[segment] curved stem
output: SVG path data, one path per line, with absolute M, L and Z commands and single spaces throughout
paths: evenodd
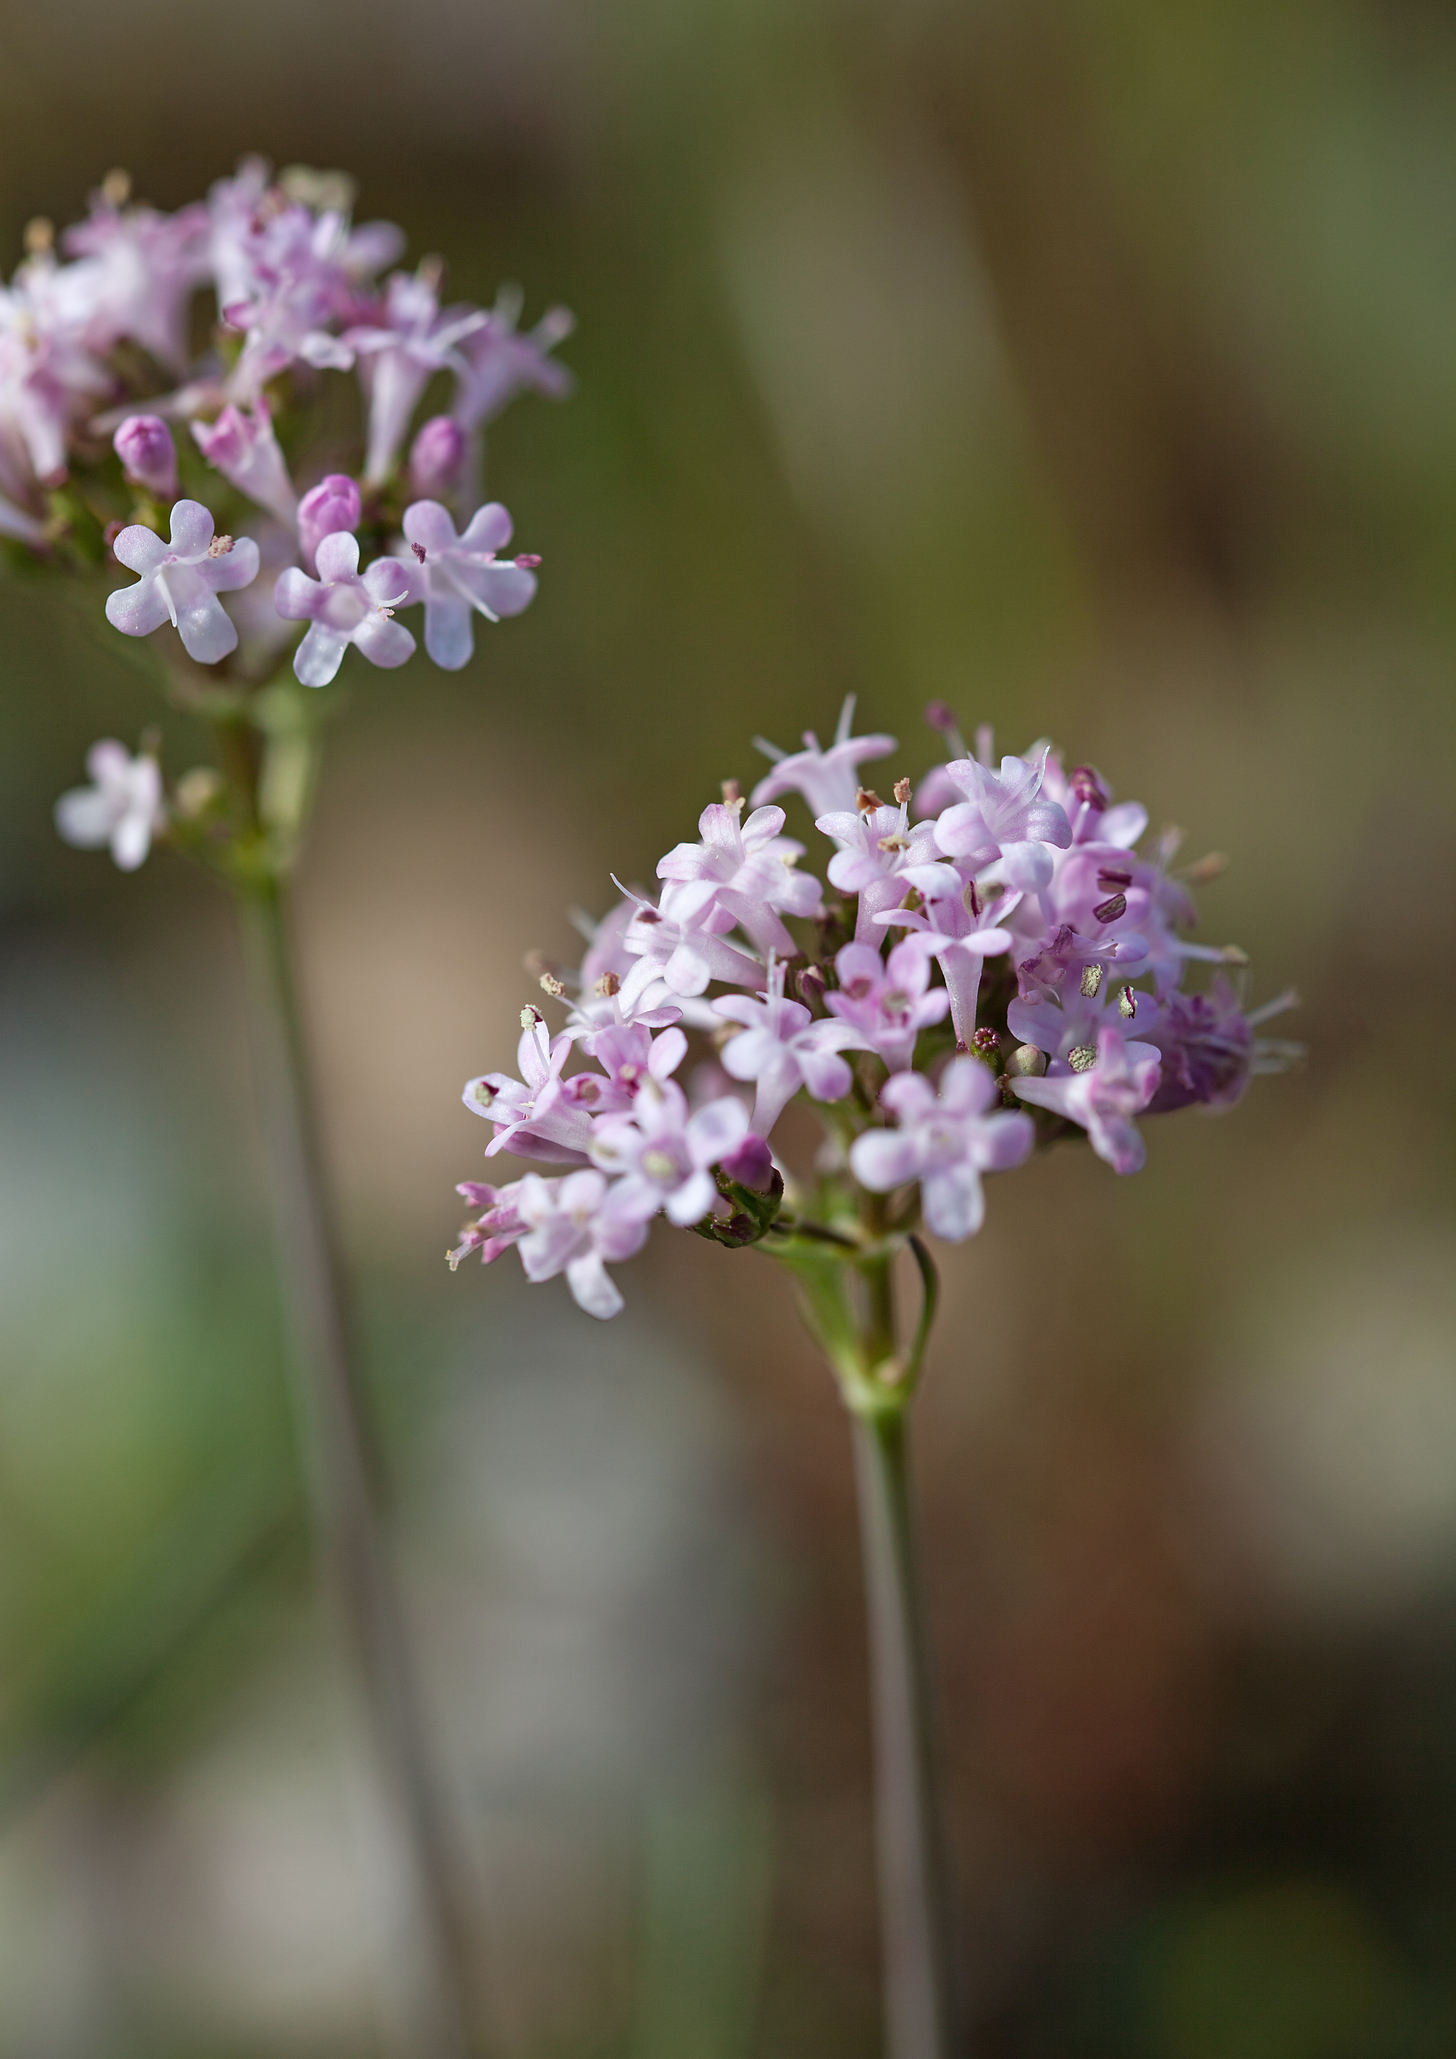
M 474 1937 L 436 1785 L 397 1595 L 388 1565 L 380 1517 L 379 1473 L 350 1335 L 341 1263 L 332 1233 L 280 889 L 271 879 L 238 889 L 237 899 L 245 941 L 255 1060 L 270 1174 L 279 1259 L 294 1342 L 295 1400 L 305 1451 L 319 1567 L 352 1650 L 417 1889 L 428 1960 L 428 2018 L 416 2048 L 430 2059 L 464 2059 L 471 2048 Z

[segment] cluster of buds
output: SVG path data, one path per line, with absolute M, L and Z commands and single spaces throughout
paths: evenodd
M 623 1305 L 605 1267 L 638 1251 L 656 1214 L 729 1246 L 759 1244 L 786 1257 L 812 1239 L 853 1252 L 926 1230 L 951 1242 L 971 1236 L 984 1220 L 983 1174 L 1020 1165 L 1040 1143 L 1081 1135 L 1118 1174 L 1138 1171 L 1145 1155 L 1137 1118 L 1190 1105 L 1230 1106 L 1253 1074 L 1285 1066 L 1298 1048 L 1259 1038 L 1260 1023 L 1296 1001 L 1289 993 L 1249 1013 L 1246 954 L 1190 940 L 1196 914 L 1188 886 L 1222 868 L 1212 859 L 1174 875 L 1177 833 L 1166 831 L 1140 856 L 1148 815 L 1138 803 L 1118 803 L 1092 768 L 1066 769 L 1047 743 L 994 765 L 988 730 L 969 754 L 943 706 L 927 711 L 953 754 L 919 783 L 895 781 L 889 802 L 861 783 L 860 768 L 898 748 L 889 735 L 852 736 L 852 700 L 827 750 L 811 732 L 793 755 L 758 741 L 773 767 L 745 802 L 735 781 L 699 817 L 699 841 L 679 844 L 658 863 L 659 895 L 628 893 L 594 931 L 579 973 L 545 970 L 540 985 L 567 1013 L 554 1037 L 534 1004 L 523 1011 L 518 1077 L 492 1072 L 466 1084 L 465 1105 L 493 1125 L 486 1158 L 505 1152 L 569 1170 L 458 1190 L 478 1209 L 449 1262 L 478 1250 L 487 1264 L 514 1244 L 533 1281 L 564 1273 L 579 1305 L 604 1318 Z M 780 1155 L 775 1126 L 793 1101 L 813 1105 L 825 1131 L 809 1167 L 795 1172 Z M 779 796 L 801 796 L 828 845 L 827 887 L 800 866 L 806 847 L 787 837 Z M 686 1090 L 678 1082 L 692 1032 L 706 1040 Z M 1197 966 L 1209 968 L 1203 990 L 1184 984 Z
M 478 504 L 484 425 L 523 390 L 561 397 L 571 380 L 550 353 L 572 322 L 554 309 L 528 334 L 518 330 L 519 295 L 503 292 L 492 309 L 441 303 L 442 262 L 389 272 L 405 241 L 393 224 L 351 222 L 352 185 L 343 175 L 296 168 L 277 177 L 252 158 L 199 202 L 170 214 L 132 204 L 125 174 L 109 174 L 85 219 L 56 238 L 49 222 L 29 225 L 25 259 L 0 295 L 0 556 L 76 571 L 127 568 L 137 581 L 110 594 L 105 611 L 116 630 L 141 638 L 163 629 L 176 697 L 215 713 L 222 703 L 201 693 L 195 667 L 220 668 L 226 694 L 245 698 L 286 665 L 309 688 L 332 682 L 350 645 L 376 666 L 400 666 L 417 646 L 399 611 L 423 606 L 425 649 L 438 666 L 456 670 L 471 658 L 475 617 L 493 622 L 524 610 L 535 594 L 537 557 L 506 554 L 512 519 L 499 503 Z M 59 810 L 61 832 L 76 841 L 110 841 L 119 864 L 134 865 L 169 813 L 159 782 L 108 740 L 92 767 L 95 784 Z M 361 387 L 362 434 L 353 468 L 344 472 L 330 382 L 343 376 Z M 438 375 L 448 409 L 415 423 Z

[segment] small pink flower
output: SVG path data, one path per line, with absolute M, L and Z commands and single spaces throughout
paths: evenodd
M 93 785 L 68 791 L 56 801 L 55 816 L 58 832 L 66 842 L 85 849 L 109 845 L 115 862 L 121 869 L 134 870 L 146 859 L 153 834 L 164 824 L 161 775 L 156 760 L 147 754 L 133 756 L 118 740 L 103 739 L 92 746 L 86 760 Z
M 977 1232 L 985 1218 L 981 1173 L 1010 1169 L 1024 1162 L 1034 1145 L 1034 1129 L 1030 1118 L 1011 1112 L 989 1112 L 997 1099 L 996 1084 L 988 1068 L 978 1058 L 953 1059 L 942 1074 L 939 1093 L 923 1075 L 908 1071 L 895 1074 L 881 1091 L 880 1101 L 896 1118 L 897 1128 L 865 1131 L 851 1145 L 850 1164 L 857 1179 L 873 1192 L 886 1192 L 919 1179 L 926 1224 L 935 1235 L 958 1242 Z
M 248 586 L 258 574 L 259 550 L 253 539 L 215 537 L 213 517 L 206 506 L 185 498 L 172 506 L 170 544 L 164 542 L 150 529 L 137 524 L 122 530 L 111 547 L 119 562 L 140 575 L 136 585 L 111 592 L 104 611 L 113 627 L 130 636 L 148 635 L 170 619 L 190 657 L 201 664 L 215 664 L 237 647 L 238 633 L 216 595 Z
M 318 580 L 311 579 L 298 567 L 283 571 L 275 588 L 275 605 L 280 616 L 290 620 L 308 620 L 312 624 L 295 654 L 294 671 L 301 684 L 323 687 L 336 677 L 348 645 L 354 644 L 372 664 L 390 669 L 405 663 L 417 647 L 410 632 L 393 619 L 393 610 L 411 600 L 411 581 L 403 565 L 393 558 L 377 558 L 363 575 L 359 575 L 359 546 L 356 537 L 346 533 L 326 535 L 317 546 Z

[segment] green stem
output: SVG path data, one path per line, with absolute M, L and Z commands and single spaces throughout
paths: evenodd
M 955 2048 L 951 1994 L 947 1880 L 937 1817 L 926 1658 L 909 1505 L 905 1415 L 905 1410 L 871 1416 L 856 1412 L 853 1419 L 857 1490 L 868 1609 L 874 1733 L 877 1858 L 888 2059 L 949 2059 Z
M 237 898 L 244 935 L 255 1058 L 271 1181 L 277 1244 L 294 1345 L 295 1397 L 306 1456 L 317 1549 L 325 1583 L 352 1649 L 418 1892 L 429 1979 L 428 2014 L 418 2049 L 433 2059 L 464 2059 L 471 2049 L 475 1939 L 437 1788 L 400 1608 L 386 1554 L 380 1515 L 379 1473 L 350 1335 L 342 1269 L 331 1226 L 280 888 L 273 879 L 238 888 Z
M 937 1813 L 927 1666 L 909 1502 L 906 1420 L 938 1303 L 938 1278 L 929 1252 L 917 1236 L 908 1240 L 921 1276 L 924 1303 L 909 1352 L 898 1347 L 894 1279 L 898 1242 L 880 1237 L 876 1216 L 865 1221 L 866 1242 L 849 1252 L 791 1237 L 773 1251 L 799 1278 L 804 1319 L 834 1371 L 853 1426 L 857 1492 L 866 1589 L 874 1725 L 876 1836 L 888 2059 L 950 2059 L 957 2046 L 950 1968 L 949 1895 Z

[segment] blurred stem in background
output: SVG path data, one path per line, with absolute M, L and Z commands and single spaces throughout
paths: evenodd
M 341 1260 L 331 1219 L 292 963 L 282 884 L 272 872 L 235 885 L 245 947 L 254 1056 L 269 1168 L 280 1268 L 292 1331 L 296 1405 L 305 1456 L 320 1571 L 352 1650 L 418 1894 L 429 1987 L 423 2010 L 429 2059 L 463 2059 L 472 2049 L 475 1940 L 460 1866 L 449 1833 L 384 1534 L 380 1473 L 351 1331 Z
M 907 1239 L 921 1274 L 924 1303 L 910 1346 L 899 1346 L 894 1271 L 905 1238 L 880 1234 L 861 1246 L 796 1237 L 771 1248 L 799 1279 L 804 1320 L 834 1372 L 852 1423 L 868 1623 L 874 1734 L 876 1838 L 887 2059 L 953 2059 L 962 2050 L 952 1975 L 950 1898 L 936 1781 L 928 1667 L 910 1506 L 907 1419 L 939 1298 L 936 1269 L 920 1237 Z

